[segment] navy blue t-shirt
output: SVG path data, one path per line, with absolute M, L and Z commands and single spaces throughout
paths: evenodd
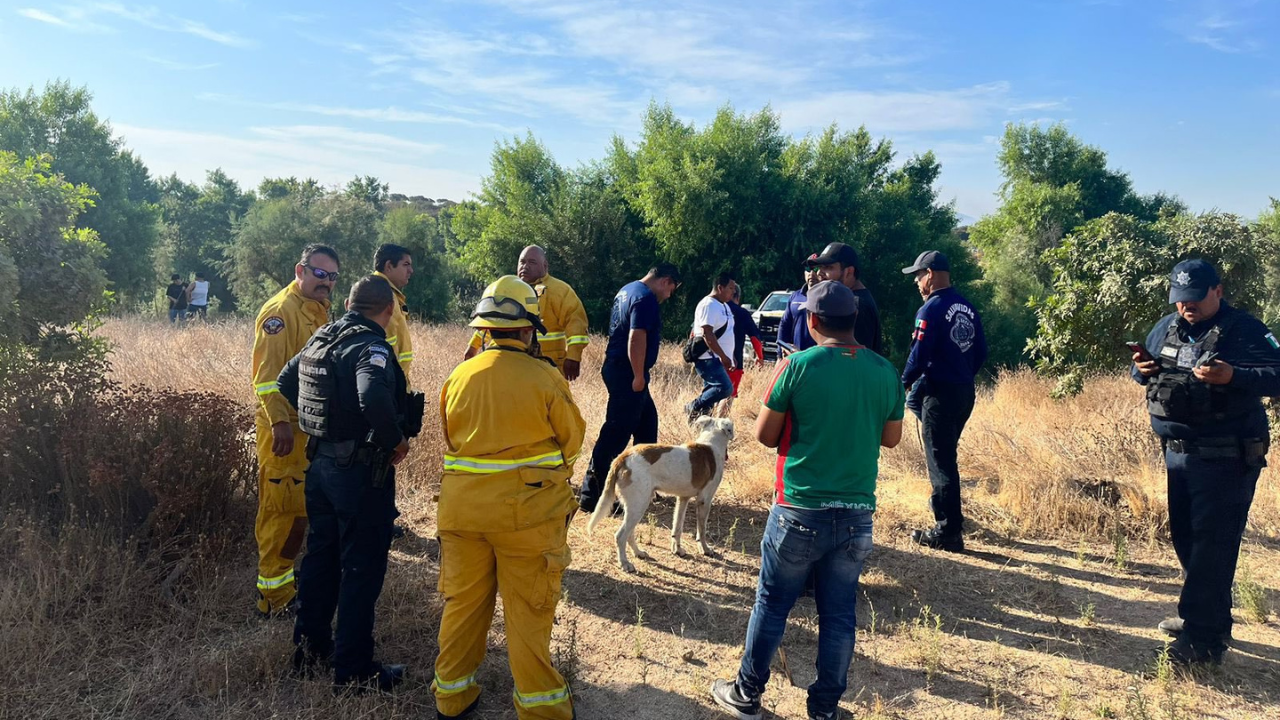
M 816 345 L 808 331 L 807 322 L 807 312 L 804 307 L 807 297 L 806 289 L 802 287 L 790 295 L 787 306 L 778 327 L 777 342 L 786 343 L 793 346 L 796 351 L 807 349 Z
M 910 387 L 920 378 L 924 378 L 926 386 L 930 382 L 957 384 L 971 384 L 987 357 L 988 350 L 981 320 L 972 305 L 952 287 L 933 292 L 917 313 L 910 351 L 902 377 L 905 386 Z
M 616 295 L 612 306 L 608 344 L 605 355 L 605 363 L 619 363 L 630 367 L 630 361 L 628 356 L 629 334 L 630 330 L 642 330 L 647 332 L 647 346 L 644 367 L 646 371 L 656 363 L 661 335 L 662 325 L 658 299 L 642 281 L 634 281 L 624 286 Z

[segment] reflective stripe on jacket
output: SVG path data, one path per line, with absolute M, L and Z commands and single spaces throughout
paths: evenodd
M 263 305 L 255 321 L 255 337 L 252 353 L 253 385 L 258 401 L 257 414 L 268 426 L 287 421 L 297 426 L 296 412 L 278 390 L 277 379 L 285 364 L 300 352 L 315 331 L 328 322 L 329 303 L 308 299 L 302 295 L 298 283 L 295 279 Z
M 487 350 L 457 366 L 442 387 L 439 408 L 446 447 L 437 527 L 443 530 L 502 532 L 521 528 L 566 515 L 575 504 L 568 482 L 584 439 L 585 424 L 565 379 L 552 365 L 524 353 L 517 341 L 499 340 L 496 348 Z

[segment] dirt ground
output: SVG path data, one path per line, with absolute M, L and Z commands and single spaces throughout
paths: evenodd
M 1154 652 L 1164 643 L 1155 623 L 1174 613 L 1181 577 L 1172 550 L 1160 533 L 1161 507 L 1126 501 L 1130 525 L 1082 522 L 1078 514 L 1035 506 L 1057 497 L 1037 490 L 1014 506 L 1008 499 L 1012 479 L 1049 474 L 1050 460 L 1033 460 L 1018 432 L 1035 432 L 1000 388 L 984 394 L 966 435 L 965 498 L 971 519 L 965 555 L 923 550 L 907 542 L 908 532 L 926 523 L 928 486 L 910 422 L 907 442 L 884 458 L 873 554 L 862 577 L 855 656 L 842 706 L 856 718 L 1280 718 L 1280 629 L 1272 612 L 1263 623 L 1238 607 L 1234 647 L 1220 669 L 1184 674 L 1161 666 Z M 410 664 L 407 682 L 394 695 L 343 701 L 332 697 L 327 683 L 288 677 L 290 623 L 258 620 L 251 613 L 254 561 L 249 552 L 238 566 L 192 568 L 175 592 L 177 608 L 157 608 L 148 624 L 114 625 L 111 602 L 128 602 L 127 586 L 116 600 L 99 598 L 62 625 L 11 618 L 4 636 L 56 666 L 59 680 L 27 672 L 0 685 L 0 717 L 333 718 L 434 718 L 430 687 L 440 603 L 435 587 L 439 551 L 432 537 L 441 440 L 431 425 L 402 474 L 400 504 L 410 535 L 394 544 L 376 629 L 380 659 Z M 671 501 L 658 501 L 636 533 L 652 557 L 629 576 L 617 567 L 610 519 L 589 536 L 583 516 L 571 528 L 572 567 L 567 571 L 553 639 L 553 656 L 572 684 L 579 719 L 725 718 L 709 697 L 710 683 L 735 674 L 756 585 L 762 523 L 767 514 L 771 457 L 748 436 L 758 392 L 769 374 L 750 372 L 733 416 L 740 428 L 708 527 L 717 557 L 676 558 L 669 548 Z M 140 321 L 113 321 L 103 331 L 118 342 L 115 365 L 118 378 L 249 395 L 246 325 L 171 334 Z M 767 711 L 780 718 L 804 718 L 805 687 L 813 678 L 818 619 L 813 601 L 802 599 L 795 608 L 765 701 Z M 1108 473 L 1163 502 L 1135 396 L 1119 381 L 1079 401 L 1120 408 L 1080 435 L 1121 422 L 1134 437 L 1136 461 L 1123 448 L 1096 455 L 1092 479 Z M 1273 513 L 1280 491 L 1269 471 L 1264 477 L 1237 579 L 1252 582 L 1264 603 L 1275 604 L 1280 583 L 1280 547 Z M 432 396 L 466 341 L 461 328 L 420 328 L 414 382 Z M 479 719 L 514 718 L 500 611 L 478 679 L 484 690 Z M 668 353 L 654 382 L 666 442 L 685 441 L 677 410 L 695 391 L 689 373 Z M 34 540 L 16 547 L 17 567 L 60 568 L 50 576 L 72 573 L 85 548 L 48 549 Z M 573 388 L 586 417 L 590 445 L 603 417 L 603 387 L 593 368 Z M 202 370 L 179 372 L 150 363 L 179 349 Z M 996 444 L 1019 446 L 1023 458 L 994 467 Z M 8 577 L 0 596 L 52 581 Z M 1025 529 L 1033 514 L 1044 528 L 1065 517 L 1060 532 Z M 1054 440 L 1065 466 L 1080 448 Z

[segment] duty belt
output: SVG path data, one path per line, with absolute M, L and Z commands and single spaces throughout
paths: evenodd
M 1269 443 L 1265 440 L 1257 439 L 1243 439 L 1232 437 L 1222 437 L 1218 438 L 1201 438 L 1193 440 L 1172 438 L 1163 441 L 1167 450 L 1177 453 L 1198 456 L 1205 459 L 1231 459 L 1265 457 Z
M 376 450 L 355 440 L 350 440 L 338 442 L 319 440 L 316 444 L 316 455 L 335 458 L 340 463 L 349 463 L 353 461 L 363 463 L 367 463 L 372 460 Z

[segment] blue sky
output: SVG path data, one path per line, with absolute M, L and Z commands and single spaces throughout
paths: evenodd
M 398 192 L 459 200 L 478 189 L 495 141 L 530 129 L 565 166 L 601 157 L 613 133 L 634 141 L 649 100 L 668 101 L 683 118 L 703 123 L 725 102 L 744 112 L 772 105 L 786 130 L 799 136 L 835 123 L 892 139 L 901 157 L 933 148 L 942 162 L 941 195 L 974 218 L 997 207 L 997 139 L 1007 121 L 1066 122 L 1076 135 L 1108 152 L 1112 165 L 1130 173 L 1139 191 L 1177 193 L 1195 210 L 1221 209 L 1255 217 L 1280 190 L 1280 5 L 1276 0 L 1103 0 L 943 2 L 799 2 L 484 0 L 406 3 L 258 2 L 215 0 L 158 5 L 74 0 L 0 0 L 0 87 L 29 86 L 60 77 L 93 90 L 96 108 L 158 176 L 172 172 L 195 182 L 216 166 L 252 188 L 263 176 L 307 176 L 336 185 L 359 173 L 380 176 Z

